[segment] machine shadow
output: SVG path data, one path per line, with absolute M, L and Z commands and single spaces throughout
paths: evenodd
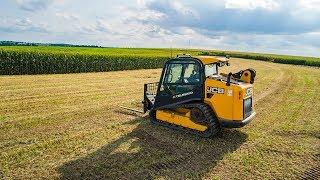
M 240 145 L 246 141 L 247 135 L 237 130 L 224 130 L 222 137 L 209 139 L 197 137 L 194 135 L 173 130 L 163 127 L 151 125 L 146 119 L 138 118 L 127 123 L 130 124 L 137 124 L 137 126 L 133 131 L 106 145 L 100 149 L 92 153 L 85 157 L 66 163 L 58 168 L 62 179 L 150 179 L 162 177 L 173 179 L 183 179 L 188 178 L 197 179 L 202 177 L 222 159 L 225 154 L 235 151 Z

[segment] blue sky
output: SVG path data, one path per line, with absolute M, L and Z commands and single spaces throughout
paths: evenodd
M 134 47 L 154 47 L 197 48 L 231 50 L 315 56 L 320 56 L 320 0 L 285 0 L 281 1 L 271 0 L 205 0 L 201 1 L 193 0 L 89 0 L 1 0 L 0 7 L 0 40 L 6 40 L 61 43 L 86 44 L 109 46 Z

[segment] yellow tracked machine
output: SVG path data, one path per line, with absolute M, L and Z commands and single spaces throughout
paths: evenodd
M 165 64 L 159 82 L 144 84 L 144 97 L 143 104 L 145 113 L 149 111 L 150 118 L 152 123 L 158 124 L 177 129 L 186 130 L 204 137 L 210 137 L 220 133 L 222 127 L 231 128 L 237 128 L 242 127 L 251 121 L 256 114 L 253 109 L 253 85 L 256 74 L 255 69 L 248 69 L 240 71 L 236 73 L 222 74 L 217 73 L 219 68 L 229 64 L 229 58 L 206 56 L 201 56 L 193 57 L 189 55 L 178 55 L 177 57 L 169 60 Z

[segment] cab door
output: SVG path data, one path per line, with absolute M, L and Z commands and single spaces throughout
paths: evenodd
M 192 59 L 190 60 L 172 60 L 166 63 L 165 67 L 163 70 L 156 97 L 155 108 L 170 106 L 174 106 L 174 105 L 198 100 L 202 100 L 204 96 L 203 85 L 203 69 L 201 65 L 198 61 Z

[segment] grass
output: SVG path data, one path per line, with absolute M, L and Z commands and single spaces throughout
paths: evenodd
M 102 178 L 117 179 L 122 178 L 139 179 L 143 178 L 148 179 L 162 178 L 173 179 L 223 179 L 227 178 L 234 179 L 293 179 L 310 176 L 310 172 L 319 166 L 320 133 L 319 114 L 320 107 L 319 84 L 320 74 L 319 69 L 239 59 L 231 59 L 231 66 L 223 70 L 225 72 L 234 71 L 248 67 L 254 67 L 258 72 L 254 92 L 257 117 L 248 125 L 242 129 L 224 130 L 223 138 L 206 139 L 161 127 L 151 125 L 147 120 L 121 110 L 118 106 L 140 107 L 144 83 L 157 81 L 160 75 L 160 69 L 78 74 L 67 74 L 16 76 L 0 76 L 0 177 L 10 179 L 51 178 L 74 179 L 87 179 Z

